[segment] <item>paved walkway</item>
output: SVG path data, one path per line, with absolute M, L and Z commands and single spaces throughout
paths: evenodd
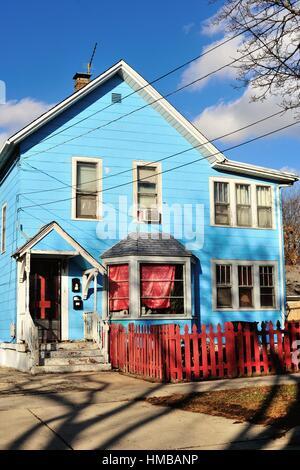
M 0 367 L 0 449 L 235 449 L 239 448 L 268 449 L 300 448 L 300 434 L 296 428 L 283 436 L 277 431 L 269 427 L 238 423 L 225 418 L 154 406 L 143 401 L 145 397 L 168 395 L 172 393 L 183 393 L 234 388 L 256 385 L 270 385 L 280 383 L 294 383 L 300 381 L 300 375 L 227 380 L 186 384 L 155 384 L 121 375 L 115 372 L 60 374 L 33 376 Z

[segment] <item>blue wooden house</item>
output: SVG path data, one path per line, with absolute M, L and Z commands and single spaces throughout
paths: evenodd
M 205 324 L 233 321 L 261 322 L 283 320 L 285 316 L 285 278 L 280 193 L 281 187 L 293 184 L 298 178 L 293 174 L 229 160 L 127 63 L 120 61 L 92 81 L 89 74 L 75 74 L 75 92 L 7 140 L 0 151 L 1 186 L 0 190 L 1 222 L 0 289 L 0 364 L 27 370 L 36 366 L 46 371 L 99 369 L 108 367 L 107 332 L 110 322 Z M 222 129 L 216 129 L 216 134 L 222 134 Z

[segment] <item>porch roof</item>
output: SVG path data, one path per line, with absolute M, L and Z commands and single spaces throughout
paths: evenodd
M 185 248 L 181 243 L 169 234 L 161 233 L 131 233 L 124 239 L 117 243 L 109 249 L 104 252 L 101 256 L 102 259 L 130 256 L 153 256 L 176 257 L 193 257 L 192 253 Z
M 99 272 L 104 273 L 105 269 L 103 265 L 98 261 L 56 222 L 53 221 L 42 227 L 40 231 L 38 232 L 13 253 L 12 257 L 17 259 L 21 257 L 26 253 L 30 251 L 33 254 L 40 254 L 62 256 L 82 256 L 92 267 L 97 268 Z M 49 245 L 49 237 L 53 237 L 51 241 L 57 241 Z

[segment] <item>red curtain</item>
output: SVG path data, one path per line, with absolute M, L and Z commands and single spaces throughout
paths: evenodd
M 141 289 L 142 303 L 149 308 L 154 309 L 164 309 L 170 307 L 170 299 L 169 297 L 174 287 L 175 271 L 175 265 L 156 265 L 146 264 L 141 266 Z M 153 298 L 145 298 L 143 297 L 155 297 Z
M 126 263 L 122 265 L 113 265 L 109 267 L 109 296 L 110 310 L 111 312 L 129 309 L 129 267 Z

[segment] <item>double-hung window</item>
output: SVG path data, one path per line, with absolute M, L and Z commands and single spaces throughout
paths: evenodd
M 243 266 L 238 265 L 238 274 L 239 296 L 239 307 L 244 308 L 249 307 L 253 307 L 253 270 L 252 266 L 242 265 Z
M 251 218 L 251 192 L 250 185 L 246 184 L 236 184 L 236 204 L 237 226 L 251 226 L 252 223 Z
M 101 160 L 94 158 L 75 158 L 73 161 L 73 218 L 78 219 L 99 219 L 100 215 L 101 185 Z
M 271 190 L 270 186 L 256 186 L 257 198 L 257 214 L 258 226 L 262 228 L 272 228 L 272 199 Z
M 232 282 L 231 284 L 232 277 L 232 266 L 229 264 L 216 264 L 216 289 L 217 293 L 216 298 L 216 304 L 218 308 L 228 308 L 232 307 Z
M 273 186 L 240 180 L 212 177 L 210 186 L 212 206 L 211 209 L 211 224 L 218 226 L 232 226 L 246 228 L 251 227 L 256 228 L 269 229 L 274 228 L 273 199 L 274 199 L 272 187 Z
M 275 306 L 275 300 L 274 277 L 274 266 L 259 266 L 260 288 L 260 304 L 262 308 L 264 307 L 271 308 Z
M 215 210 L 215 224 L 220 225 L 230 225 L 230 212 L 229 189 L 229 184 L 225 182 L 215 182 L 214 185 Z
M 136 211 L 136 219 L 141 222 L 151 223 L 159 223 L 161 219 L 161 188 L 160 165 L 143 163 L 136 162 L 134 168 L 134 196 Z
M 214 274 L 213 297 L 213 308 L 216 310 L 220 309 L 245 310 L 253 310 L 276 309 L 278 304 L 277 297 L 276 274 L 277 266 L 276 262 L 266 261 L 248 261 L 232 260 L 228 261 L 214 260 L 212 266 Z

